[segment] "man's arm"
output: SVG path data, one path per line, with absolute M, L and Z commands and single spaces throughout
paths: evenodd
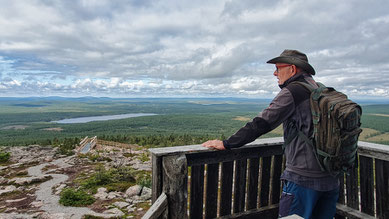
M 210 140 L 206 142 L 203 143 L 202 146 L 210 148 L 214 148 L 219 150 L 223 150 L 233 148 L 239 147 L 245 145 L 245 144 L 253 141 L 261 135 L 270 131 L 271 130 L 269 125 L 266 121 L 259 117 L 255 117 L 253 120 L 240 129 L 233 135 L 226 140 L 223 141 L 219 140 Z
M 226 149 L 228 149 L 240 147 L 244 145 L 253 141 L 260 136 L 272 130 L 270 125 L 269 125 L 267 121 L 260 117 L 255 117 L 252 121 L 247 123 L 245 126 L 240 129 L 233 135 L 226 140 L 223 141 L 223 144 Z
M 256 117 L 250 122 L 240 129 L 233 135 L 226 140 L 222 141 L 218 140 L 213 140 L 203 143 L 203 147 L 213 148 L 221 150 L 235 148 L 240 147 L 244 145 L 253 141 L 260 136 L 272 130 L 277 127 L 291 115 L 295 111 L 295 106 L 292 94 L 286 89 L 282 89 L 280 93 L 275 97 L 269 106 L 265 109 Z

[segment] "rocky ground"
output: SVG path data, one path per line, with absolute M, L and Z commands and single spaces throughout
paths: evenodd
M 57 153 L 57 148 L 49 147 L 29 146 L 27 147 L 5 147 L 2 151 L 11 153 L 10 161 L 0 167 L 0 219 L 5 218 L 78 218 L 140 218 L 151 205 L 151 191 L 150 186 L 151 162 L 146 150 L 135 146 L 131 149 L 109 148 L 93 151 L 86 155 L 80 155 L 64 156 Z M 65 206 L 59 203 L 61 192 L 65 189 L 80 189 L 92 177 L 96 177 L 99 169 L 108 170 L 130 169 L 132 175 L 129 181 L 125 182 L 97 185 L 86 191 L 95 198 L 93 203 L 83 207 Z

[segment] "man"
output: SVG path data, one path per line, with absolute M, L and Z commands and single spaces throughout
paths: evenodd
M 294 81 L 302 81 L 317 87 L 312 75 L 315 75 L 315 70 L 309 63 L 306 55 L 296 50 L 284 50 L 281 55 L 268 61 L 267 63 L 275 64 L 276 69 L 273 75 L 277 77 L 279 86 L 281 90 L 266 109 L 251 121 L 226 140 L 222 141 L 218 140 L 211 140 L 203 143 L 203 146 L 221 150 L 239 147 L 253 141 L 260 136 L 274 129 L 283 123 L 285 146 L 286 167 L 281 177 L 284 183 L 283 190 L 280 201 L 279 210 L 279 216 L 282 217 L 289 215 L 296 214 L 306 218 L 333 218 L 335 213 L 339 190 L 339 180 L 325 172 L 322 171 L 316 159 L 311 146 L 305 143 L 301 137 L 295 135 L 296 131 L 300 130 L 307 136 L 312 136 L 313 130 L 313 126 L 309 100 L 310 92 L 300 85 L 292 83 Z M 287 136 L 297 136 L 291 139 Z

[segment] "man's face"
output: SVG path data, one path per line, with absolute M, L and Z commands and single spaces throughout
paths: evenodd
M 281 85 L 287 80 L 295 74 L 295 68 L 293 65 L 285 63 L 276 63 L 276 69 L 273 74 L 273 75 L 277 77 L 278 81 L 278 84 Z

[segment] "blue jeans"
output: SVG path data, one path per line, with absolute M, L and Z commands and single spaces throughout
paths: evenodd
M 288 215 L 296 214 L 306 219 L 332 219 L 336 212 L 336 205 L 339 195 L 339 188 L 329 191 L 318 191 L 303 187 L 289 181 L 286 181 L 283 190 L 280 201 L 279 208 L 279 217 L 284 217 Z

